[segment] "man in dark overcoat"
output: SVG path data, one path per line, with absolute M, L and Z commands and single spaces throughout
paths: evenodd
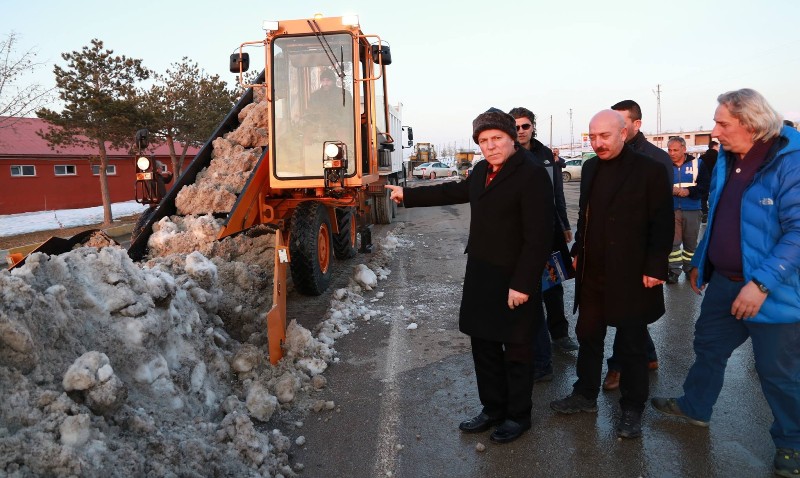
M 663 166 L 651 159 L 634 151 L 624 144 L 627 133 L 624 120 L 618 112 L 605 109 L 593 117 L 590 123 L 590 140 L 597 157 L 588 160 L 583 167 L 576 238 L 571 252 L 577 263 L 575 305 L 579 311 L 576 333 L 580 345 L 576 369 L 578 378 L 569 397 L 550 403 L 552 408 L 560 413 L 597 412 L 596 400 L 600 389 L 605 334 L 609 325 L 617 328 L 614 350 L 622 365 L 620 407 L 622 412 L 617 428 L 619 437 L 630 438 L 641 436 L 641 417 L 648 395 L 647 326 L 664 314 L 663 284 L 668 272 L 666 262 L 671 250 L 674 224 L 671 192 Z
M 493 442 L 506 443 L 514 440 L 531 427 L 532 387 L 531 345 L 536 329 L 544 323 L 537 302 L 541 294 L 541 277 L 551 249 L 554 220 L 554 204 L 552 184 L 545 169 L 534 162 L 529 152 L 516 143 L 516 124 L 513 117 L 493 107 L 473 120 L 473 139 L 480 147 L 485 160 L 478 163 L 465 181 L 414 188 L 387 185 L 395 202 L 403 202 L 406 207 L 435 206 L 470 202 L 471 215 L 467 249 L 467 263 L 459 319 L 459 330 L 470 336 L 479 396 L 483 407 L 480 414 L 458 426 L 465 433 L 482 432 L 497 425 L 490 437 Z

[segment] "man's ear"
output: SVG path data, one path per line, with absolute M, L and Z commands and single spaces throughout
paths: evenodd
M 633 125 L 636 131 L 638 131 L 641 129 L 641 125 L 642 123 L 641 119 L 636 119 L 638 120 L 633 121 Z

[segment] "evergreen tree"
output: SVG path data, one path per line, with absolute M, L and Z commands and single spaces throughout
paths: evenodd
M 106 171 L 108 166 L 107 147 L 130 147 L 136 130 L 144 120 L 137 106 L 141 99 L 137 86 L 140 81 L 149 78 L 150 72 L 142 66 L 142 60 L 113 55 L 113 50 L 105 49 L 101 40 L 93 39 L 90 46 L 84 46 L 80 52 L 62 53 L 62 58 L 67 62 L 66 69 L 56 65 L 54 69 L 58 94 L 65 107 L 60 113 L 45 108 L 38 110 L 36 115 L 55 126 L 48 131 L 39 133 L 54 150 L 59 146 L 87 146 L 97 150 L 97 158 L 92 158 L 100 163 L 99 177 L 104 213 L 104 225 L 110 225 L 113 220 Z
M 172 163 L 176 176 L 181 174 L 187 150 L 190 145 L 202 145 L 209 137 L 214 129 L 231 109 L 235 98 L 233 93 L 217 75 L 210 76 L 200 69 L 196 63 L 185 57 L 180 62 L 172 64 L 172 69 L 168 69 L 165 75 L 155 75 L 157 82 L 147 93 L 145 102 L 149 120 L 147 127 L 153 133 L 165 139 L 169 149 Z M 183 148 L 179 155 L 176 153 L 175 142 L 183 143 Z

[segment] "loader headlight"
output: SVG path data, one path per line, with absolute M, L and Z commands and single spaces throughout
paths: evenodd
M 335 143 L 328 143 L 324 149 L 324 153 L 327 158 L 341 158 L 342 155 L 340 146 Z
M 150 166 L 150 160 L 143 156 L 137 159 L 136 164 L 138 169 L 144 171 L 148 170 Z
M 323 159 L 322 157 L 324 171 L 325 187 L 331 186 L 335 183 L 341 184 L 348 168 L 347 147 L 344 143 L 332 141 L 330 142 L 325 142 L 323 148 Z

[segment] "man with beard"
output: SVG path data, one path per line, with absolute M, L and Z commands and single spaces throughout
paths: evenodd
M 554 219 L 553 189 L 546 171 L 536 164 L 528 151 L 518 147 L 516 126 L 513 117 L 495 108 L 491 108 L 473 120 L 473 140 L 478 144 L 485 159 L 477 163 L 466 180 L 416 188 L 387 185 L 393 201 L 412 207 L 470 203 L 470 228 L 466 251 L 467 263 L 459 316 L 459 330 L 470 336 L 479 397 L 483 408 L 478 415 L 461 423 L 458 428 L 465 433 L 478 433 L 497 426 L 489 438 L 495 443 L 507 443 L 515 440 L 531 427 L 532 387 L 531 343 L 542 320 L 537 303 L 541 295 L 540 280 L 551 250 Z
M 578 378 L 570 395 L 563 399 L 551 402 L 550 407 L 560 413 L 597 412 L 597 398 L 600 388 L 605 335 L 608 326 L 617 327 L 614 349 L 621 366 L 621 415 L 616 429 L 619 437 L 628 438 L 641 437 L 641 418 L 649 387 L 648 368 L 646 359 L 647 325 L 661 317 L 665 311 L 662 286 L 667 276 L 667 260 L 672 246 L 673 222 L 671 194 L 664 168 L 646 156 L 638 154 L 624 144 L 627 133 L 624 119 L 617 111 L 605 110 L 593 116 L 589 128 L 591 144 L 597 156 L 588 160 L 583 167 L 576 239 L 571 251 L 576 263 L 575 305 L 579 312 L 576 330 L 580 347 L 576 370 Z
M 648 141 L 640 130 L 642 115 L 640 106 L 634 100 L 624 100 L 613 105 L 611 109 L 620 112 L 625 122 L 627 133 L 625 144 L 637 152 L 657 161 L 664 166 L 666 172 L 668 185 L 672 187 L 672 161 L 667 153 Z M 620 366 L 614 353 L 607 361 L 608 370 L 603 385 L 603 390 L 614 390 L 620 387 Z M 655 346 L 648 331 L 647 337 L 648 343 L 647 358 L 649 370 L 656 370 L 658 366 L 658 360 Z

